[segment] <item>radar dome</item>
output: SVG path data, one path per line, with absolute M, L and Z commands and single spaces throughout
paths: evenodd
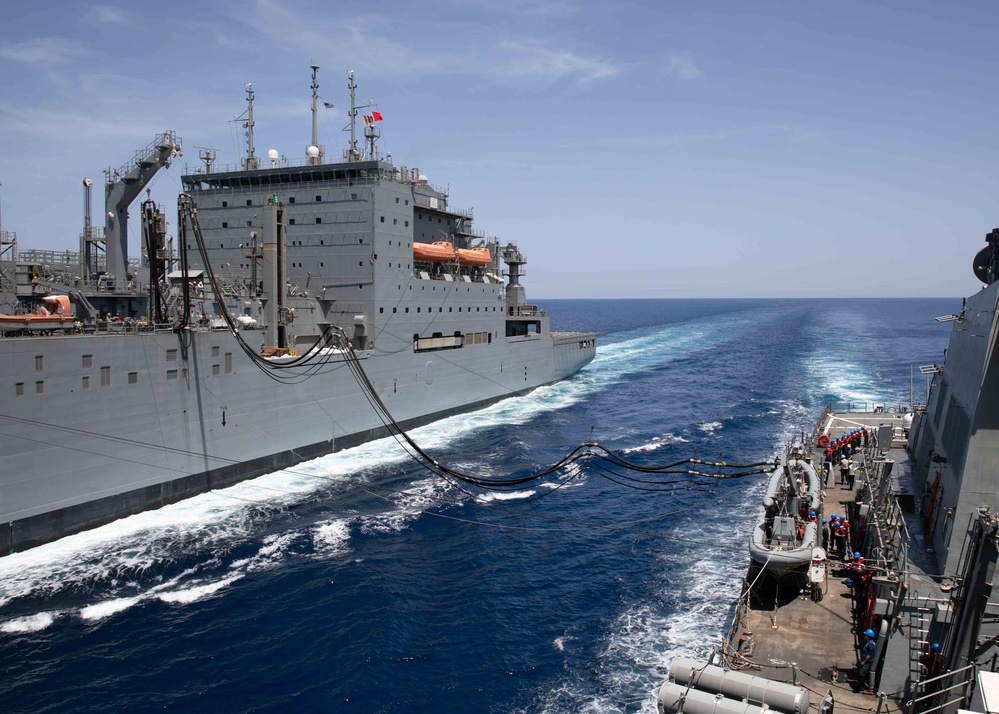
M 427 176 L 424 174 L 420 174 L 418 180 L 418 181 L 426 183 L 428 180 Z
M 307 156 L 311 158 L 315 158 L 319 157 L 320 153 L 319 148 L 314 145 L 307 147 Z
M 269 160 L 273 161 L 277 161 L 279 158 L 279 152 L 275 149 L 270 149 L 267 154 Z

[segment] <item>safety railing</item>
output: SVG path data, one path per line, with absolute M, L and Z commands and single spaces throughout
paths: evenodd
M 975 662 L 959 669 L 948 672 L 917 682 L 914 688 L 914 693 L 921 690 L 922 694 L 909 700 L 906 707 L 906 714 L 928 714 L 939 711 L 956 704 L 963 709 L 970 699 L 978 666 Z M 953 690 L 961 690 L 960 695 L 955 698 L 950 698 Z M 943 703 L 936 703 L 939 698 L 943 699 Z

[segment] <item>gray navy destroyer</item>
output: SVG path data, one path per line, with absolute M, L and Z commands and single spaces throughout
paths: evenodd
M 926 403 L 903 405 L 830 403 L 810 433 L 804 433 L 782 453 L 764 503 L 767 509 L 750 542 L 751 561 L 725 637 L 706 662 L 676 656 L 655 701 L 659 714 L 804 714 L 836 711 L 919 714 L 999 711 L 999 399 L 999 229 L 994 229 L 974 259 L 973 271 L 984 287 L 963 302 L 960 312 L 935 318 L 954 325 L 943 363 L 921 366 L 928 380 Z M 792 466 L 809 463 L 808 470 L 823 476 L 819 502 Z M 819 541 L 806 535 L 833 526 Z M 772 536 L 762 549 L 759 534 L 764 530 Z
M 4 233 L 0 245 L 0 277 L 6 304 L 0 310 L 0 454 L 0 556 L 110 521 L 519 394 L 572 375 L 594 358 L 596 333 L 551 332 L 547 312 L 528 302 L 520 281 L 526 259 L 514 243 L 503 244 L 472 227 L 473 211 L 450 206 L 449 193 L 433 186 L 416 168 L 398 167 L 378 147 L 380 113 L 358 106 L 351 72 L 350 146 L 336 162 L 328 161 L 316 135 L 317 69 L 312 67 L 312 138 L 303 161 L 290 161 L 271 150 L 262 162 L 254 149 L 253 88 L 247 84 L 246 155 L 238 166 L 219 167 L 216 148 L 198 147 L 203 165 L 183 176 L 175 246 L 166 232 L 165 210 L 150 200 L 141 201 L 143 255 L 128 256 L 127 214 L 155 173 L 183 153 L 177 134 L 167 130 L 120 169 L 106 172 L 104 230 L 92 226 L 89 206 L 92 181 L 84 179 L 87 209 L 78 252 L 18 251 L 14 233 Z

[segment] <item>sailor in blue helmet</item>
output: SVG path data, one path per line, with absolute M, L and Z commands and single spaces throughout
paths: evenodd
M 869 690 L 870 686 L 867 680 L 872 667 L 876 649 L 876 645 L 874 641 L 875 633 L 871 628 L 864 631 L 865 642 L 861 650 L 860 665 L 858 671 L 860 679 L 860 685 L 862 689 Z
M 830 532 L 828 524 L 827 519 L 822 519 L 821 524 L 822 524 L 821 528 L 822 546 L 824 550 L 828 551 Z
M 933 643 L 929 652 L 923 655 L 919 658 L 919 662 L 925 667 L 926 673 L 923 680 L 931 680 L 943 673 L 943 660 L 940 654 L 940 647 L 939 643 Z M 932 695 L 940 690 L 940 681 L 930 681 L 925 684 L 925 692 Z

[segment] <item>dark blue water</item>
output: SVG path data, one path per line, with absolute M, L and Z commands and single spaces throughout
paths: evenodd
M 674 654 L 705 655 L 724 632 L 746 563 L 745 536 L 757 510 L 760 481 L 720 482 L 714 492 L 651 493 L 620 487 L 589 471 L 559 490 L 537 485 L 511 495 L 476 500 L 428 474 L 385 440 L 0 560 L 0 711 L 72 711 L 607 712 L 654 711 L 653 696 Z M 487 474 L 529 473 L 585 440 L 594 439 L 647 464 L 693 455 L 732 460 L 766 458 L 793 433 L 810 427 L 828 400 L 908 403 L 911 367 L 940 361 L 950 330 L 931 318 L 959 310 L 959 300 L 782 300 L 544 301 L 556 328 L 603 332 L 596 360 L 572 380 L 416 431 L 416 439 L 443 462 Z M 916 370 L 917 402 L 926 385 Z

